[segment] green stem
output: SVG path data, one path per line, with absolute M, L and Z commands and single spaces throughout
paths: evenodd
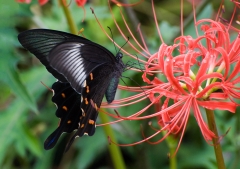
M 174 156 L 172 156 L 169 158 L 170 162 L 170 169 L 177 169 L 177 159 L 175 154 Z M 174 146 L 170 147 L 170 153 L 171 155 L 175 153 L 176 149 L 175 145 L 174 147 L 172 147 Z
M 216 158 L 218 169 L 226 169 L 225 167 L 224 160 L 222 152 L 222 149 L 219 142 L 218 132 L 217 129 L 215 119 L 213 110 L 206 109 L 206 113 L 208 121 L 209 127 L 209 128 L 216 136 L 216 138 L 213 138 L 213 144 Z
M 120 150 L 119 146 L 113 144 L 108 146 L 112 160 L 113 161 L 114 169 L 125 169 L 126 167 Z M 105 132 L 106 135 L 110 137 L 112 141 L 116 143 L 116 139 L 115 138 L 114 133 L 110 125 L 105 125 L 103 128 Z M 106 123 L 109 122 L 109 119 L 107 115 L 103 113 L 99 113 L 99 115 L 101 119 L 102 123 Z
M 177 143 L 176 139 L 171 135 L 170 135 L 164 140 L 166 141 L 170 151 L 170 156 L 169 161 L 170 165 L 169 168 L 172 169 L 177 169 L 177 160 L 176 153 L 174 156 L 175 150 L 176 152 Z M 162 133 L 166 134 L 165 132 Z
M 73 18 L 69 9 L 67 5 L 66 7 L 66 4 L 64 4 L 63 0 L 59 0 L 59 2 L 61 5 L 63 9 L 66 19 L 68 23 L 69 28 L 71 33 L 76 35 L 78 34 L 78 30 L 76 24 L 74 22 Z
M 168 136 L 167 136 L 165 140 L 167 144 L 170 151 L 170 155 L 169 160 L 170 166 L 169 164 L 170 169 L 177 169 L 177 158 L 175 153 L 178 142 L 177 143 L 176 138 L 171 135 L 170 135 Z M 157 112 L 161 111 L 161 104 L 154 104 L 155 108 L 156 113 Z M 167 132 L 166 131 L 162 131 L 163 136 L 167 134 Z

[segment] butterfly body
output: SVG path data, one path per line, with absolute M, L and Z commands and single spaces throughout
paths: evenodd
M 122 54 L 118 53 L 116 57 L 109 51 L 105 48 L 85 38 L 58 31 L 43 29 L 33 29 L 19 34 L 18 38 L 23 47 L 27 49 L 37 57 L 46 68 L 58 81 L 53 84 L 52 88 L 54 92 L 52 100 L 57 106 L 56 116 L 60 118 L 60 122 L 58 127 L 46 140 L 44 144 L 44 149 L 50 149 L 55 146 L 58 139 L 63 132 L 69 133 L 76 129 L 78 129 L 71 139 L 67 147 L 69 148 L 72 143 L 77 136 L 89 135 L 90 136 L 94 134 L 95 130 L 96 122 L 95 122 L 98 115 L 98 110 L 105 94 L 108 103 L 111 103 L 114 99 L 118 83 L 125 66 L 122 61 Z

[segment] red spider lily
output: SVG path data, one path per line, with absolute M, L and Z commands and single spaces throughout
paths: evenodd
M 239 9 L 239 2 L 233 1 L 235 5 L 231 22 L 222 24 L 219 20 L 215 21 L 210 19 L 203 19 L 196 22 L 194 0 L 192 3 L 193 5 L 195 25 L 197 38 L 194 38 L 188 35 L 183 35 L 183 28 L 181 27 L 182 35 L 174 40 L 174 45 L 166 45 L 163 40 L 159 29 L 155 12 L 153 0 L 152 1 L 152 10 L 158 33 L 162 43 L 156 53 L 150 54 L 146 44 L 142 38 L 142 46 L 136 39 L 129 27 L 120 9 L 120 13 L 125 24 L 126 28 L 134 41 L 136 45 L 130 42 L 128 44 L 138 53 L 147 59 L 147 62 L 134 56 L 122 49 L 124 53 L 145 64 L 145 69 L 142 78 L 148 85 L 141 88 L 137 87 L 131 87 L 119 86 L 120 89 L 132 91 L 139 91 L 139 94 L 124 99 L 116 100 L 110 106 L 103 102 L 102 107 L 108 107 L 112 108 L 130 105 L 148 98 L 150 99 L 151 103 L 140 111 L 127 117 L 116 115 L 108 114 L 120 120 L 114 122 L 125 120 L 138 120 L 156 117 L 161 128 L 154 134 L 141 141 L 135 143 L 121 146 L 126 146 L 138 144 L 147 141 L 163 131 L 167 131 L 165 136 L 154 144 L 161 142 L 170 134 L 180 134 L 180 140 L 176 152 L 179 147 L 185 131 L 190 113 L 193 113 L 194 116 L 205 140 L 208 142 L 217 136 L 213 133 L 209 128 L 204 119 L 200 110 L 201 107 L 206 109 L 213 110 L 217 109 L 230 111 L 234 113 L 238 105 L 235 100 L 240 99 L 240 77 L 237 75 L 240 70 L 240 31 L 232 26 L 232 21 L 236 10 Z M 151 105 L 157 105 L 160 109 L 149 115 L 142 115 Z M 123 37 L 127 40 L 127 38 L 117 22 L 113 14 L 112 15 L 116 26 Z M 230 40 L 230 30 L 238 33 L 233 41 Z M 162 81 L 158 78 L 158 74 L 162 74 L 166 77 L 167 81 Z M 115 43 L 102 27 L 99 22 L 100 27 L 109 38 Z M 201 28 L 203 35 L 198 34 L 197 27 Z M 162 104 L 160 104 L 162 99 L 166 98 Z M 140 29 L 138 34 L 142 37 Z M 153 80 L 148 79 L 151 76 Z M 233 68 L 232 72 L 229 68 Z M 220 20 L 223 20 L 219 15 Z M 147 91 L 142 92 L 143 89 Z
M 82 7 L 86 4 L 87 0 L 75 0 L 78 6 L 81 7 Z M 44 5 L 50 0 L 38 0 L 40 5 Z M 17 2 L 22 3 L 29 3 L 32 1 L 30 0 L 16 0 Z M 63 0 L 64 4 L 66 4 L 66 0 Z
M 83 8 L 87 1 L 88 0 L 75 0 L 75 2 L 76 2 L 78 6 Z M 68 6 L 66 1 L 68 0 L 62 0 L 63 4 L 67 4 L 65 5 Z M 72 0 L 69 2 L 71 3 L 72 1 Z M 84 12 L 85 14 L 85 11 Z
M 27 3 L 27 4 L 31 2 L 31 0 L 16 0 L 17 2 L 22 3 Z M 39 4 L 42 5 L 46 4 L 48 1 L 49 0 L 38 0 Z
M 75 0 L 77 4 L 77 6 L 81 7 L 82 9 L 83 7 L 84 14 L 82 22 L 83 22 L 86 15 L 86 12 L 84 6 L 86 4 L 87 0 Z M 38 0 L 40 5 L 41 5 L 41 6 L 46 4 L 48 1 L 49 0 Z M 30 0 L 16 0 L 17 2 L 22 3 L 29 3 L 32 1 Z M 68 4 L 67 4 L 66 0 L 62 0 L 63 5 L 67 6 L 65 7 L 69 6 L 69 5 L 72 1 L 73 0 L 71 0 L 69 4 Z
M 75 0 L 78 6 L 83 7 L 86 3 L 87 0 Z
M 158 52 L 150 57 L 147 65 L 151 63 L 158 63 L 146 67 L 146 71 L 143 76 L 143 80 L 151 84 L 159 84 L 151 92 L 149 96 L 151 101 L 157 103 L 164 96 L 167 98 L 162 106 L 162 110 L 153 114 L 154 116 L 158 114 L 159 123 L 162 128 L 170 133 L 176 134 L 182 132 L 180 140 L 181 141 L 191 109 L 206 141 L 212 140 L 215 136 L 209 128 L 203 119 L 200 107 L 212 110 L 218 109 L 223 110 L 227 110 L 234 113 L 238 104 L 233 99 L 240 99 L 240 88 L 236 86 L 239 82 L 240 78 L 236 76 L 240 69 L 239 65 L 240 49 L 239 44 L 240 40 L 240 36 L 237 36 L 236 40 L 230 42 L 228 31 L 224 25 L 218 22 L 207 19 L 202 19 L 196 23 L 196 25 L 205 24 L 201 26 L 205 34 L 195 39 L 189 36 L 183 36 L 176 38 L 174 46 L 167 46 L 166 44 L 162 44 Z M 164 86 L 148 79 L 147 76 L 151 71 L 160 71 L 166 76 L 168 87 Z M 179 54 L 174 56 L 173 51 L 179 50 Z M 230 73 L 230 66 L 234 66 L 234 70 Z M 168 105 L 171 100 L 175 101 L 173 105 Z M 206 46 L 201 43 L 206 42 Z M 155 97 L 156 93 L 160 96 Z
M 17 0 L 18 3 L 30 3 L 32 1 L 30 0 Z

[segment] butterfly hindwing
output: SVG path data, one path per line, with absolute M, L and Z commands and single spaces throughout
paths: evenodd
M 85 117 L 83 113 L 83 117 L 80 121 L 80 125 L 84 124 L 84 128 L 80 126 L 80 128 L 77 133 L 79 136 L 86 134 L 90 136 L 94 134 L 95 129 L 95 122 L 98 115 L 98 110 L 96 109 L 100 108 L 107 86 L 108 87 L 111 77 L 112 79 L 112 74 L 108 72 L 113 72 L 113 66 L 109 65 L 102 65 L 94 70 L 86 80 L 86 84 L 82 91 L 83 99 L 82 104 L 81 102 L 81 107 L 84 111 L 85 113 Z
M 70 85 L 69 83 L 62 83 L 58 81 L 53 84 L 52 87 L 54 94 L 52 98 L 52 100 L 56 105 L 57 107 L 56 116 L 60 118 L 59 126 L 58 127 L 46 140 L 44 144 L 44 148 L 47 149 L 54 147 L 58 139 L 63 132 L 71 133 L 73 130 L 78 129 L 79 125 L 80 118 L 82 114 L 80 107 L 81 103 L 81 95 L 76 92 Z
M 92 136 L 94 134 L 96 125 L 96 121 L 98 114 L 98 108 L 100 108 L 105 92 L 108 86 L 113 75 L 114 74 L 108 73 L 114 71 L 114 67 L 111 65 L 102 65 L 91 72 L 84 83 L 84 87 L 82 90 L 82 94 L 83 98 L 81 104 L 82 116 L 80 119 L 80 125 L 77 131 L 74 135 L 70 140 L 66 148 L 67 151 L 71 145 L 76 137 L 80 137 L 84 135 Z

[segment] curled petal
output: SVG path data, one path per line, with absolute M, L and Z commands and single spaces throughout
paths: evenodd
M 78 6 L 81 7 L 82 7 L 86 4 L 87 0 L 75 0 Z
M 217 78 L 221 80 L 223 77 L 223 75 L 222 74 L 217 72 L 213 72 L 213 73 L 203 75 L 203 76 L 198 79 L 197 78 L 196 86 L 200 86 L 201 84 L 201 83 L 210 78 L 210 79 L 215 78 Z
M 211 101 L 197 101 L 198 104 L 203 107 L 211 110 L 219 109 L 222 110 L 227 110 L 233 113 L 235 113 L 237 106 L 237 104 L 231 102 L 227 102 Z
M 228 95 L 225 93 L 211 93 L 209 97 L 209 99 L 223 99 L 224 100 L 228 98 Z
M 202 133 L 206 141 L 213 140 L 211 139 L 216 137 L 214 133 L 210 130 L 205 122 L 202 117 L 201 112 L 198 105 L 198 101 L 194 99 L 192 103 L 193 105 L 194 114 L 199 126 Z
M 222 58 L 225 64 L 225 66 L 224 71 L 225 69 L 224 77 L 226 78 L 229 72 L 230 66 L 230 62 L 229 57 L 225 49 L 224 51 L 224 48 L 220 47 L 219 47 L 217 48 L 214 49 L 214 50 L 219 52 L 220 53 L 221 53 Z
M 173 87 L 180 91 L 181 93 L 186 94 L 187 94 L 180 85 L 177 79 L 174 77 L 173 72 L 173 59 L 169 57 L 168 57 L 165 62 L 166 62 L 165 65 L 165 73 L 166 77 Z
M 222 84 L 220 82 L 217 82 L 213 83 L 204 88 L 201 92 L 196 95 L 196 98 L 201 98 L 205 96 L 203 95 L 206 95 L 208 91 L 212 90 L 213 88 L 217 88 L 221 89 L 222 88 Z
M 202 61 L 201 66 L 199 68 L 198 72 L 196 76 L 196 79 L 198 79 L 204 75 L 204 73 L 205 75 L 208 69 L 210 64 L 209 59 L 210 61 L 211 54 L 208 52 L 206 56 Z M 199 87 L 197 83 L 196 83 L 195 87 L 193 91 L 194 94 L 197 92 L 198 88 Z
M 227 80 L 227 82 L 228 82 L 235 78 L 238 73 L 239 73 L 240 69 L 240 59 L 235 66 L 234 69 Z
M 138 2 L 130 4 L 122 3 L 116 0 L 111 0 L 112 2 L 119 6 L 123 6 L 128 7 L 135 6 L 143 2 L 143 0 L 141 0 Z
M 19 3 L 26 3 L 28 4 L 32 1 L 30 0 L 15 0 Z
M 48 1 L 49 0 L 38 0 L 40 5 L 45 5 Z

